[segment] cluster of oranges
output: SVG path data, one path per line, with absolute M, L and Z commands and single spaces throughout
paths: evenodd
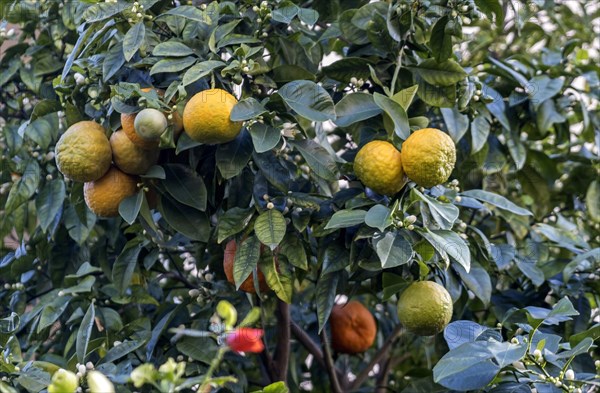
M 137 193 L 139 182 L 137 176 L 145 174 L 158 161 L 160 153 L 159 144 L 160 138 L 170 124 L 164 113 L 156 109 L 148 108 L 137 113 L 121 114 L 121 127 L 108 138 L 105 128 L 95 121 L 82 121 L 72 125 L 61 137 L 55 148 L 57 166 L 60 172 L 66 177 L 76 181 L 84 182 L 84 196 L 86 204 L 97 215 L 103 217 L 113 217 L 118 215 L 119 204 L 128 197 Z M 234 139 L 240 132 L 242 127 L 241 123 L 230 121 L 230 113 L 237 100 L 232 95 L 221 89 L 209 89 L 201 92 L 192 97 L 184 108 L 183 118 L 175 111 L 169 117 L 175 136 L 179 135 L 185 127 L 186 133 L 195 141 L 206 144 L 226 143 Z M 145 88 L 141 90 L 148 93 L 153 88 Z M 156 90 L 157 94 L 164 95 L 164 91 Z
M 448 180 L 454 167 L 456 159 L 455 145 L 449 135 L 437 129 L 431 128 L 426 128 L 414 132 L 402 143 L 402 150 L 398 151 L 394 145 L 386 141 L 375 140 L 368 143 L 360 149 L 355 158 L 354 165 L 355 173 L 364 185 L 381 194 L 391 196 L 399 192 L 407 182 L 407 178 L 424 187 L 431 187 L 442 183 Z

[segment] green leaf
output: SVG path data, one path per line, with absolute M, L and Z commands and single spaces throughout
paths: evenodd
M 356 11 L 352 18 L 352 23 L 357 27 L 363 30 L 366 30 L 369 23 L 373 20 L 375 15 L 378 15 L 386 19 L 388 9 L 388 5 L 384 2 L 375 2 L 373 3 L 369 3 L 363 6 Z
M 373 228 L 377 228 L 378 230 L 382 232 L 388 227 L 392 224 L 391 214 L 391 210 L 387 207 L 383 205 L 377 204 L 370 208 L 364 218 L 365 224 Z
M 182 5 L 168 10 L 165 14 L 158 16 L 161 17 L 164 15 L 173 15 L 181 17 L 196 22 L 198 22 L 204 25 L 211 25 L 213 22 L 209 13 L 204 12 L 197 7 L 189 5 Z
M 446 15 L 437 20 L 437 21 L 434 25 L 431 33 L 431 37 L 429 41 L 429 46 L 435 58 L 438 63 L 442 62 L 448 59 L 452 54 L 452 35 L 445 33 L 446 26 L 448 22 L 448 16 Z
M 15 382 L 16 382 L 24 389 L 29 392 L 40 392 L 49 385 L 51 381 L 51 377 L 49 373 L 40 369 L 36 367 L 29 367 L 18 374 L 19 375 Z M 21 392 L 24 390 L 20 390 Z
M 206 214 L 195 209 L 182 204 L 173 202 L 169 197 L 161 197 L 159 204 L 159 210 L 162 214 L 164 218 L 171 227 L 182 234 L 193 240 L 205 242 L 209 239 L 211 230 L 210 223 Z
M 345 228 L 355 226 L 364 223 L 367 212 L 363 210 L 341 210 L 333 214 L 326 226 L 325 229 L 334 229 Z
M 288 4 L 290 5 L 283 6 L 273 10 L 272 13 L 272 19 L 277 22 L 288 24 L 290 24 L 293 19 L 299 12 L 299 7 L 293 4 Z
M 277 265 L 276 260 L 271 252 L 266 251 L 260 258 L 260 268 L 263 273 L 264 274 L 269 287 L 273 290 L 279 299 L 289 304 L 292 302 L 293 286 L 293 279 L 290 272 L 285 265 L 281 264 Z
M 286 222 L 284 216 L 277 209 L 269 209 L 259 215 L 255 222 L 254 229 L 256 235 L 261 242 L 274 250 L 284 237 L 286 232 Z
M 489 136 L 491 127 L 488 121 L 482 115 L 475 117 L 471 123 L 471 153 L 473 154 L 480 151 L 485 145 Z
M 418 90 L 418 84 L 402 90 L 394 94 L 391 99 L 398 103 L 406 112 L 411 104 Z
M 338 81 L 348 83 L 354 77 L 358 79 L 368 79 L 370 75 L 370 68 L 371 61 L 367 59 L 359 57 L 346 57 L 332 63 L 330 65 L 323 67 L 323 73 L 327 76 Z M 364 31 L 359 33 L 364 37 Z
M 591 220 L 596 222 L 600 222 L 600 181 L 594 179 L 590 184 L 587 190 L 585 200 L 586 205 L 587 209 L 587 213 Z
M 317 315 L 319 327 L 319 332 L 321 332 L 327 321 L 334 305 L 335 297 L 337 293 L 337 287 L 340 275 L 337 273 L 332 273 L 328 274 L 322 274 L 319 278 L 316 286 L 315 295 L 315 299 L 317 310 Z
M 238 207 L 234 207 L 224 212 L 218 219 L 218 237 L 217 242 L 220 243 L 227 238 L 240 232 L 249 224 L 254 214 L 254 209 L 252 208 L 243 209 Z
M 80 364 L 85 364 L 85 359 L 87 354 L 87 350 L 91 335 L 93 326 L 95 321 L 95 310 L 94 303 L 91 303 L 86 312 L 83 318 L 76 337 L 76 353 L 77 359 Z
M 594 345 L 594 340 L 590 337 L 586 337 L 581 341 L 573 348 L 569 350 L 558 353 L 556 356 L 557 359 L 571 359 L 578 355 L 583 354 L 588 352 L 590 348 Z
M 319 14 L 316 10 L 309 8 L 300 8 L 298 11 L 298 17 L 301 21 L 310 26 L 311 26 L 315 25 L 318 20 L 319 16 Z
M 464 240 L 455 232 L 448 230 L 430 230 L 426 228 L 423 230 L 419 230 L 419 234 L 425 238 L 438 252 L 442 257 L 446 254 L 453 258 L 455 260 L 465 269 L 467 273 L 470 271 L 471 259 L 470 251 Z
M 138 239 L 135 238 L 126 244 L 122 251 L 117 258 L 114 264 L 112 272 L 112 281 L 120 294 L 124 294 L 126 289 L 130 286 L 132 277 L 137 264 L 138 258 L 141 251 L 142 247 Z
M 338 168 L 334 157 L 323 147 L 314 141 L 305 139 L 306 140 L 301 140 L 289 141 L 290 145 L 296 148 L 304 158 L 306 162 L 316 175 L 326 180 L 333 181 L 338 180 L 339 174 Z
M 458 273 L 464 285 L 475 294 L 475 296 L 481 300 L 486 307 L 489 305 L 492 292 L 492 285 L 490 277 L 488 273 L 481 265 L 476 262 L 472 262 L 469 273 L 468 274 L 461 265 L 454 265 L 454 268 Z
M 255 149 L 257 153 L 263 153 L 272 149 L 278 144 L 281 139 L 281 132 L 277 129 L 266 124 L 257 122 L 249 126 L 248 130 L 252 138 L 253 144 Z
M 411 193 L 427 204 L 433 218 L 442 229 L 450 230 L 458 218 L 460 211 L 454 204 L 441 202 L 436 199 L 423 194 L 415 188 L 411 189 Z
M 433 378 L 435 382 L 449 389 L 461 391 L 478 390 L 489 384 L 500 370 L 500 366 L 492 362 L 492 355 L 486 347 L 488 344 L 483 341 L 476 341 L 463 344 L 447 353 L 440 359 L 433 369 Z
M 341 127 L 346 127 L 357 122 L 371 118 L 380 114 L 382 110 L 375 102 L 371 94 L 361 93 L 346 94 L 336 105 L 335 110 L 337 117 L 334 123 Z
M 103 81 L 106 82 L 119 71 L 120 71 L 125 63 L 125 58 L 123 52 L 123 45 L 121 41 L 108 50 L 104 59 L 102 70 L 103 76 Z
M 530 215 L 534 215 L 528 210 L 520 207 L 516 205 L 504 197 L 487 191 L 481 190 L 468 190 L 461 192 L 461 195 L 477 199 L 486 202 L 495 206 L 501 209 L 506 210 L 512 213 L 525 216 Z
M 34 122 L 33 121 L 40 117 L 42 117 L 48 114 L 54 113 L 62 110 L 62 106 L 61 106 L 60 102 L 54 100 L 44 99 L 36 104 L 31 114 L 30 121 Z M 47 148 L 47 145 L 42 147 Z
M 217 60 L 209 60 L 196 64 L 187 70 L 183 78 L 183 85 L 186 86 L 210 74 L 214 70 L 218 68 L 224 67 L 226 65 L 224 62 Z
M 439 107 L 454 107 L 456 99 L 456 86 L 437 86 L 430 84 L 419 78 L 419 84 L 418 95 L 424 102 L 432 106 Z
M 564 84 L 564 80 L 560 78 L 553 79 L 546 75 L 540 75 L 534 77 L 527 82 L 526 90 L 534 107 L 537 108 L 547 100 L 555 96 L 561 91 Z
M 66 190 L 64 182 L 62 180 L 56 179 L 46 184 L 41 190 L 36 198 L 36 208 L 41 230 L 46 233 L 51 224 L 55 221 L 57 215 L 60 214 L 66 194 Z
M 278 93 L 289 106 L 300 115 L 310 120 L 322 122 L 335 119 L 335 110 L 333 100 L 323 87 L 311 81 L 294 81 L 286 84 L 279 89 Z
M 123 50 L 124 56 L 126 61 L 130 61 L 141 46 L 143 44 L 145 36 L 145 26 L 142 20 L 128 30 L 123 39 Z
M 254 236 L 250 236 L 237 246 L 233 268 L 234 281 L 238 290 L 243 283 L 253 272 L 256 268 L 261 255 L 260 250 L 261 246 L 258 238 Z
M 266 112 L 267 111 L 263 105 L 255 99 L 251 97 L 249 97 L 238 102 L 233 108 L 230 115 L 230 120 L 235 122 L 236 121 L 244 121 L 252 119 Z
M 163 183 L 168 193 L 179 202 L 204 212 L 207 205 L 207 190 L 205 185 L 203 179 L 188 167 L 180 164 L 168 164 L 163 167 L 165 171 L 166 178 Z
M 468 75 L 462 67 L 452 59 L 438 63 L 435 59 L 427 59 L 418 64 L 415 70 L 421 78 L 430 84 L 440 86 L 449 86 L 453 85 L 467 77 Z
M 373 240 L 375 250 L 381 262 L 381 267 L 384 269 L 403 265 L 411 261 L 413 253 L 411 245 L 399 232 L 386 232 L 374 237 Z
M 279 381 L 271 384 L 265 387 L 262 391 L 262 393 L 289 393 L 290 391 L 289 389 L 283 381 Z
M 297 267 L 303 270 L 308 270 L 308 261 L 305 249 L 300 238 L 292 233 L 286 235 L 280 245 L 279 252 L 285 256 L 293 266 Z
M 26 136 L 37 144 L 43 149 L 47 149 L 55 136 L 53 130 L 53 126 L 47 119 L 43 118 L 37 118 L 39 119 L 30 122 L 25 129 L 24 135 Z
M 45 305 L 42 311 L 38 325 L 37 330 L 38 334 L 48 327 L 55 323 L 58 319 L 64 312 L 68 306 L 71 299 L 71 296 L 58 296 L 53 299 L 50 303 Z
M 465 114 L 459 112 L 457 108 L 453 107 L 454 108 L 441 108 L 440 110 L 442 114 L 449 134 L 457 145 L 469 128 L 469 117 Z
M 182 58 L 168 58 L 160 60 L 155 64 L 152 67 L 150 71 L 150 76 L 158 73 L 172 73 L 181 71 L 191 66 L 198 60 L 194 57 L 189 56 Z
M 137 194 L 128 197 L 120 203 L 118 208 L 120 216 L 131 226 L 139 214 L 142 204 L 144 191 L 140 190 Z
M 34 194 L 40 181 L 41 173 L 39 165 L 34 159 L 28 162 L 22 175 L 11 188 L 4 208 L 6 214 L 9 214 L 13 212 L 20 206 L 29 200 Z
M 99 363 L 101 364 L 113 362 L 142 347 L 146 342 L 143 340 L 125 340 L 120 344 L 109 349 L 106 353 L 104 357 L 100 359 Z
M 123 11 L 127 8 L 130 7 L 130 3 L 121 2 L 116 3 L 98 3 L 93 5 L 89 7 L 83 12 L 82 19 L 89 24 L 107 19 L 114 16 Z
M 84 293 L 90 293 L 97 279 L 93 276 L 88 276 L 79 281 L 78 281 L 76 285 L 68 288 L 64 288 L 62 291 L 64 295 L 74 295 Z
M 281 83 L 285 83 L 297 80 L 304 80 L 315 81 L 316 79 L 315 75 L 309 71 L 299 66 L 291 64 L 284 64 L 273 68 L 272 73 L 272 78 L 274 82 Z
M 218 145 L 216 153 L 216 164 L 222 176 L 226 179 L 230 179 L 240 174 L 243 169 L 251 158 L 253 150 L 252 140 L 244 128 L 241 133 L 232 141 L 227 143 Z
M 191 55 L 194 53 L 192 49 L 185 44 L 174 40 L 162 42 L 155 46 L 152 52 L 153 56 L 172 57 L 183 57 Z M 190 72 L 195 66 L 189 70 L 186 74 Z M 197 64 L 199 65 L 205 63 L 205 62 Z M 217 61 L 217 63 L 224 63 Z
M 378 106 L 390 117 L 394 125 L 394 132 L 399 138 L 403 140 L 407 139 L 410 134 L 410 127 L 407 114 L 403 107 L 395 101 L 379 93 L 374 93 L 373 97 L 376 104 Z

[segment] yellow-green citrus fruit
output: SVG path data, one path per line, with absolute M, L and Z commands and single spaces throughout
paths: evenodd
M 410 135 L 402 145 L 402 161 L 404 172 L 411 180 L 424 187 L 431 187 L 438 185 L 447 181 L 451 174 L 456 161 L 456 151 L 454 143 L 449 135 L 437 129 L 431 128 L 426 128 L 416 131 Z
M 189 100 L 184 109 L 183 116 L 183 121 L 184 131 L 195 141 L 206 144 L 216 144 L 225 143 L 231 141 L 237 137 L 241 130 L 242 126 L 242 122 L 234 122 L 230 120 L 230 114 L 237 101 L 234 96 L 222 89 L 209 89 L 196 94 Z
M 113 160 L 116 166 L 122 171 L 128 174 L 137 175 L 141 175 L 146 173 L 150 167 L 156 164 L 160 152 L 158 149 L 148 150 L 142 148 L 132 142 L 122 130 L 118 130 L 111 135 L 110 142 L 113 156 Z
M 123 131 L 132 142 L 138 146 L 144 149 L 149 150 L 154 150 L 158 148 L 159 144 L 159 140 L 147 140 L 139 136 L 135 131 L 134 123 L 135 124 L 136 113 L 132 113 L 128 114 L 121 114 L 121 126 Z
M 397 193 L 406 184 L 402 163 L 401 153 L 389 142 L 376 140 L 368 143 L 360 149 L 355 158 L 354 163 L 354 172 L 364 185 L 381 194 L 391 196 Z
M 59 369 L 52 375 L 51 383 L 48 387 L 48 393 L 75 393 L 79 385 L 79 380 L 77 376 L 73 372 L 63 369 Z
M 56 161 L 59 171 L 66 177 L 76 181 L 86 182 L 98 179 L 104 175 L 110 166 L 112 155 L 110 144 L 103 127 L 99 124 L 93 121 L 82 121 L 71 125 L 60 138 L 56 145 L 55 150 Z
M 431 281 L 420 281 L 412 284 L 402 293 L 398 302 L 398 314 L 400 322 L 411 332 L 417 335 L 424 336 L 430 336 L 441 332 L 450 321 L 452 316 L 453 308 L 452 300 L 449 293 L 443 286 Z
M 329 321 L 331 330 L 332 340 L 332 348 L 338 352 L 351 354 L 362 353 L 369 349 L 372 345 L 376 337 L 377 329 L 375 319 L 371 313 L 364 305 L 357 301 L 351 301 L 343 305 L 336 305 L 333 307 Z
M 87 373 L 87 378 L 89 393 L 115 393 L 115 388 L 111 381 L 103 374 L 97 371 L 92 370 Z
M 134 195 L 137 191 L 137 178 L 127 174 L 115 167 L 111 167 L 107 173 L 101 178 L 95 181 L 84 184 L 84 198 L 87 205 L 95 214 L 101 217 L 113 217 L 118 216 L 118 208 L 120 203 L 128 197 Z
M 142 138 L 150 141 L 159 139 L 162 134 L 166 129 L 168 125 L 167 119 L 163 113 L 158 110 L 151 108 L 146 108 L 139 112 L 135 118 L 134 125 L 135 132 Z

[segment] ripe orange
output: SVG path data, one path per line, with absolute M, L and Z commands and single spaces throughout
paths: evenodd
M 146 173 L 150 167 L 156 164 L 160 152 L 158 149 L 150 150 L 146 150 L 133 143 L 121 129 L 111 134 L 110 143 L 112 150 L 114 163 L 119 169 L 128 174 L 137 175 L 142 175 Z
M 401 153 L 391 143 L 379 140 L 375 140 L 368 143 L 360 149 L 355 158 L 354 165 L 354 171 L 363 184 L 378 193 L 385 195 L 392 196 L 400 191 L 406 182 L 402 166 Z
M 234 274 L 233 276 L 234 263 L 237 246 L 235 240 L 232 240 L 227 243 L 224 254 L 223 266 L 226 277 L 229 282 L 235 285 Z M 252 274 L 241 284 L 239 289 L 245 292 L 254 294 L 256 292 L 254 284 L 254 274 Z M 260 293 L 263 293 L 269 290 L 264 274 L 258 268 L 257 277 L 258 275 Z
M 96 180 L 103 176 L 109 169 L 112 157 L 111 147 L 104 128 L 99 124 L 93 121 L 81 121 L 70 126 L 56 144 L 55 151 L 56 162 L 59 170 L 64 176 L 76 181 L 86 182 Z
M 419 185 L 425 187 L 431 187 L 446 182 L 451 174 L 456 161 L 456 151 L 454 143 L 449 135 L 437 129 L 431 128 L 427 128 L 418 130 L 411 134 L 402 145 L 402 164 L 404 171 L 408 177 Z
M 353 354 L 364 352 L 370 348 L 374 342 L 377 332 L 377 328 L 375 319 L 371 313 L 364 305 L 357 301 L 351 301 L 344 305 L 336 305 L 333 307 L 329 321 L 331 330 L 332 340 L 332 348 L 338 352 L 342 353 Z
M 115 167 L 111 167 L 107 173 L 101 178 L 95 181 L 84 184 L 84 198 L 86 203 L 90 210 L 100 217 L 113 217 L 118 216 L 118 208 L 120 203 L 126 198 L 135 194 L 138 190 L 136 177 L 127 174 Z
M 236 138 L 241 131 L 242 127 L 242 122 L 234 122 L 230 120 L 230 116 L 232 109 L 236 104 L 237 100 L 234 96 L 222 89 L 210 89 L 199 92 L 189 100 L 184 109 L 183 118 L 184 131 L 195 141 L 206 144 L 217 144 L 229 142 Z

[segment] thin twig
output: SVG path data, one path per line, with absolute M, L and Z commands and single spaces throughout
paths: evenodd
M 277 307 L 278 317 L 278 324 L 279 326 L 278 331 L 277 344 L 274 357 L 277 377 L 276 381 L 287 381 L 287 377 L 290 353 L 290 341 L 291 337 L 290 326 L 290 312 L 288 304 L 278 299 Z
M 324 358 L 323 353 L 319 347 L 308 335 L 302 328 L 293 321 L 290 321 L 291 331 L 295 337 L 306 349 L 309 353 L 313 355 L 314 359 L 323 366 L 325 366 L 325 362 Z
M 344 393 L 340 385 L 340 381 L 339 381 L 335 366 L 329 346 L 329 341 L 324 328 L 320 334 L 323 349 L 325 364 L 331 381 L 332 393 Z
M 351 385 L 349 390 L 352 391 L 356 390 L 369 378 L 369 374 L 376 364 L 380 363 L 388 353 L 392 345 L 398 337 L 400 337 L 402 330 L 402 325 L 397 325 L 392 332 L 383 345 L 375 355 L 370 362 L 358 375 Z

